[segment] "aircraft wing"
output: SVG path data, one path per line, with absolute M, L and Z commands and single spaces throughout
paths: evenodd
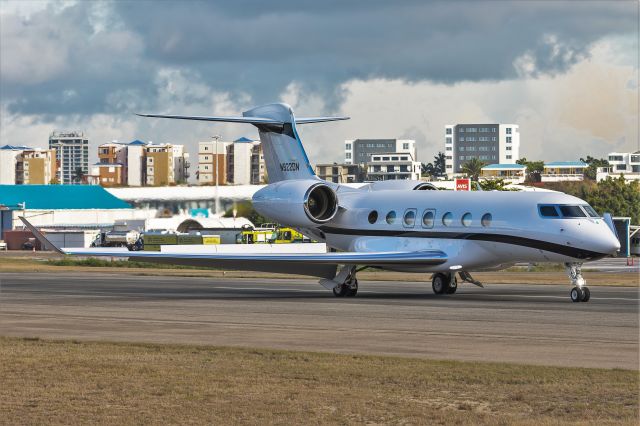
M 25 225 L 41 243 L 52 247 L 61 254 L 79 256 L 113 257 L 134 259 L 138 259 L 145 262 L 205 267 L 218 267 L 239 270 L 243 270 L 299 274 L 332 279 L 335 275 L 338 265 L 388 266 L 393 265 L 435 265 L 443 263 L 447 260 L 446 254 L 438 250 L 431 250 L 407 252 L 341 252 L 319 253 L 275 253 L 271 254 L 231 253 L 181 253 L 138 251 L 129 251 L 124 248 L 93 249 L 77 248 L 60 248 L 55 246 L 36 228 L 23 217 L 19 217 Z

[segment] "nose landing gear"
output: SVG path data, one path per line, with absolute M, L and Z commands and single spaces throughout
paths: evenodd
M 570 292 L 570 295 L 572 302 L 585 302 L 589 301 L 590 297 L 590 291 L 586 284 L 581 272 L 582 263 L 565 263 L 565 267 L 568 275 L 571 281 L 571 284 L 573 287 Z

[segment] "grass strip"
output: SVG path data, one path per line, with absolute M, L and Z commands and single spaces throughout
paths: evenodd
M 59 424 L 94 423 L 127 424 L 155 423 L 170 424 L 201 423 L 292 424 L 324 423 L 443 424 L 638 424 L 638 371 L 562 368 L 505 364 L 423 360 L 406 358 L 180 345 L 109 343 L 0 338 L 0 422 L 8 424 Z

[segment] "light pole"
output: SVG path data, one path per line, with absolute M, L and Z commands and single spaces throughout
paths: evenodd
M 215 170 L 215 213 L 217 217 L 220 210 L 218 190 L 219 183 L 219 179 L 218 177 L 220 169 L 219 168 L 218 144 L 220 137 L 219 135 L 215 135 L 211 137 L 213 138 L 215 145 L 215 160 L 214 164 Z

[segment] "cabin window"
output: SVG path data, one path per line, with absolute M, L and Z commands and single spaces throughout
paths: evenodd
M 539 209 L 541 216 L 546 217 L 559 217 L 559 214 L 555 206 L 551 205 L 543 205 L 539 207 Z
M 481 221 L 481 223 L 483 227 L 489 227 L 491 224 L 492 220 L 492 216 L 490 213 L 486 213 L 482 216 Z
M 370 212 L 368 216 L 368 220 L 370 224 L 374 224 L 377 221 L 378 217 L 378 212 L 375 210 L 374 210 Z
M 388 224 L 392 224 L 395 223 L 396 217 L 396 212 L 394 211 L 390 211 L 386 216 L 386 221 Z
M 471 226 L 472 220 L 472 214 L 468 212 L 462 216 L 461 222 L 463 226 L 467 227 Z
M 434 224 L 434 222 L 435 214 L 433 210 L 426 210 L 423 214 L 422 221 L 422 226 L 425 228 L 432 228 Z
M 582 205 L 583 208 L 587 213 L 590 217 L 592 217 L 596 218 L 601 217 L 590 205 Z
M 451 212 L 448 212 L 444 214 L 442 218 L 442 222 L 444 226 L 449 226 L 451 225 L 453 220 L 453 216 Z
M 586 215 L 582 209 L 578 206 L 560 206 L 560 210 L 563 216 L 564 217 L 568 217 L 572 218 L 579 217 L 586 217 Z
M 416 213 L 416 209 L 409 209 L 405 212 L 404 216 L 403 221 L 405 227 L 409 227 L 410 228 L 414 227 L 415 223 Z

